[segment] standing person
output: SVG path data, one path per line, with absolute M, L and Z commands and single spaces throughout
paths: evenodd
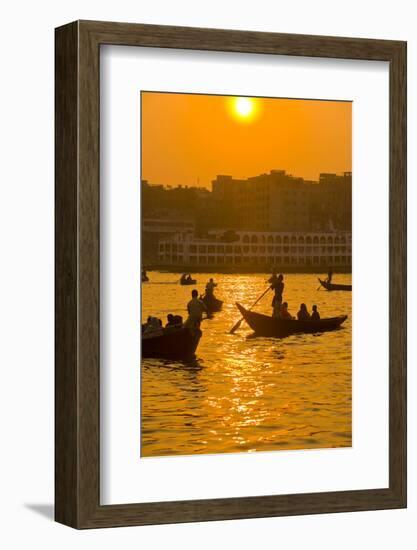
M 326 282 L 330 284 L 332 280 L 333 274 L 332 268 L 329 268 L 328 272 L 328 276 L 327 277 Z
M 275 267 L 272 271 L 272 275 L 271 276 L 268 280 L 267 282 L 272 285 L 273 284 L 275 284 L 278 280 L 277 273 L 276 275 L 276 270 Z
M 311 320 L 317 321 L 320 320 L 320 315 L 317 308 L 317 305 L 313 305 L 312 308 Z
M 275 317 L 280 317 L 280 310 L 282 302 L 283 297 L 284 285 L 284 278 L 281 273 L 272 284 L 270 288 L 274 291 L 274 296 L 272 302 L 273 313 L 272 316 Z
M 207 303 L 212 302 L 213 302 L 215 298 L 214 295 L 214 288 L 218 286 L 217 285 L 211 277 L 209 281 L 206 285 L 205 290 L 205 294 L 207 301 Z
M 183 326 L 190 328 L 199 328 L 202 318 L 204 312 L 207 313 L 207 309 L 204 303 L 198 297 L 198 291 L 195 289 L 193 289 L 191 294 L 193 298 L 187 303 L 188 318 Z

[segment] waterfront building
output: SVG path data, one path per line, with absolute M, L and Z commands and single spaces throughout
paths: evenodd
M 145 264 L 153 264 L 158 262 L 159 241 L 178 235 L 193 235 L 195 231 L 195 223 L 193 219 L 176 216 L 162 211 L 159 215 L 155 215 L 151 217 L 146 217 L 142 219 L 142 262 Z
M 274 266 L 278 269 L 291 268 L 317 268 L 322 270 L 330 267 L 347 271 L 351 269 L 351 259 L 352 251 L 351 232 L 347 231 L 321 232 L 298 232 L 239 231 L 226 233 L 216 232 L 211 233 L 208 238 L 197 238 L 192 234 L 180 233 L 159 241 L 158 259 L 160 267 L 179 267 L 183 266 L 201 268 L 229 268 L 262 269 Z

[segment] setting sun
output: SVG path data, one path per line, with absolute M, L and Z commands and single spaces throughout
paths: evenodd
M 238 97 L 233 99 L 233 112 L 238 118 L 248 120 L 252 118 L 255 113 L 255 104 L 253 99 L 245 97 Z
M 250 99 L 246 98 L 237 98 L 235 102 L 235 108 L 237 112 L 240 116 L 246 117 L 250 115 L 252 113 L 253 109 L 253 103 Z

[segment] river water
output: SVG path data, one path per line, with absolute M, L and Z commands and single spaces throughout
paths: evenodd
M 245 324 L 232 336 L 228 332 L 240 317 L 234 303 L 238 302 L 249 308 L 267 287 L 268 274 L 215 274 L 193 273 L 197 286 L 179 286 L 179 274 L 163 272 L 148 272 L 150 281 L 142 285 L 142 319 L 154 314 L 165 321 L 167 313 L 181 314 L 186 319 L 186 305 L 194 287 L 202 294 L 208 278 L 213 277 L 218 284 L 215 295 L 224 302 L 222 311 L 202 323 L 203 333 L 194 362 L 185 363 L 143 358 L 141 368 L 141 456 L 158 456 L 206 453 L 246 452 L 351 446 L 351 293 L 318 290 L 317 274 L 289 274 L 285 276 L 284 301 L 289 302 L 289 311 L 295 316 L 301 302 L 305 302 L 311 312 L 311 305 L 316 303 L 322 318 L 342 314 L 349 316 L 342 329 L 318 335 L 294 335 L 284 339 L 250 338 L 252 331 Z M 253 310 L 271 315 L 272 291 Z M 336 274 L 333 282 L 351 284 L 351 275 Z

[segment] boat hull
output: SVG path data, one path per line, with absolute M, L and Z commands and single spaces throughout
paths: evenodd
M 180 281 L 180 284 L 183 286 L 195 285 L 198 282 L 194 279 L 193 279 L 189 281 Z
M 206 306 L 207 310 L 207 312 L 209 315 L 213 313 L 218 312 L 222 309 L 223 301 L 219 300 L 215 298 L 209 299 L 205 296 L 202 299 L 202 300 Z
M 331 331 L 339 328 L 347 318 L 347 315 L 324 319 L 318 321 L 310 320 L 302 321 L 276 318 L 246 310 L 239 303 L 235 303 L 237 307 L 245 320 L 257 336 L 278 337 L 280 338 L 299 333 L 315 333 Z
M 331 291 L 352 291 L 352 285 L 335 284 L 324 281 L 319 278 L 320 279 L 318 279 L 320 283 L 326 290 Z
M 142 358 L 157 358 L 180 359 L 186 359 L 194 356 L 202 334 L 201 330 L 197 329 L 184 328 L 174 330 L 165 330 L 164 334 L 156 336 L 142 336 Z

